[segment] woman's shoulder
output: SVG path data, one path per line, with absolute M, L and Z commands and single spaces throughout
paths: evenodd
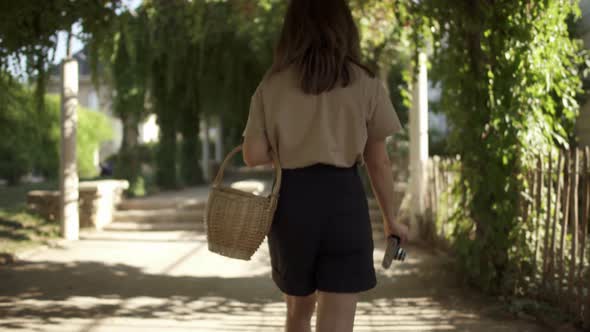
M 352 61 L 350 67 L 353 75 L 353 79 L 358 80 L 362 85 L 369 84 L 375 84 L 375 82 L 379 80 L 373 71 L 366 66 Z
M 271 68 L 266 71 L 260 82 L 257 90 L 264 90 L 272 94 L 281 91 L 289 90 L 293 89 L 298 90 L 298 86 L 299 82 L 297 72 L 293 66 L 289 66 L 278 71 Z M 363 65 L 354 63 L 350 63 L 349 69 L 351 76 L 351 81 L 348 87 L 356 90 L 359 89 L 365 93 L 372 94 L 381 82 L 381 80 L 367 67 Z
M 274 70 L 271 68 L 267 70 L 263 76 L 259 85 L 259 89 L 263 89 L 282 88 L 289 86 L 293 86 L 296 81 L 293 69 L 289 67 L 278 71 Z
M 351 63 L 352 81 L 349 87 L 355 90 L 365 98 L 372 99 L 379 93 L 379 89 L 382 87 L 383 83 L 379 77 L 369 68 L 363 65 L 355 63 Z

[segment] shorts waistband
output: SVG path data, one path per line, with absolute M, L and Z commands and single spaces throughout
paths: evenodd
M 356 162 L 352 167 L 344 167 L 336 166 L 328 164 L 319 163 L 308 166 L 300 168 L 290 169 L 283 169 L 282 172 L 284 174 L 309 173 L 348 173 L 357 171 L 357 166 Z

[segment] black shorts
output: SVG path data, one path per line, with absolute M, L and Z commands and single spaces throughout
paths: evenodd
M 318 164 L 308 167 L 283 171 L 282 182 L 277 210 L 268 238 L 272 269 L 272 278 L 281 291 L 289 295 L 298 296 L 307 296 L 318 290 L 327 292 L 346 293 L 354 293 L 368 290 L 376 286 L 376 279 L 373 261 L 373 241 L 367 201 L 362 182 L 356 166 L 349 168 L 340 168 L 328 165 Z

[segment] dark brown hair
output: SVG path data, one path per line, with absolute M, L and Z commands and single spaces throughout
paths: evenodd
M 356 64 L 364 69 L 373 77 L 371 71 L 360 63 L 361 55 L 359 33 L 346 0 L 290 0 L 279 41 L 275 50 L 274 63 L 270 73 L 277 73 L 290 66 L 294 67 L 299 76 L 300 86 L 305 93 L 316 94 L 332 90 L 338 83 L 347 86 L 352 82 L 352 66 Z

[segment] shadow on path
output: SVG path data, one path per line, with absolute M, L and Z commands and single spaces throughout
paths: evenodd
M 59 262 L 45 260 L 23 262 L 0 269 L 0 330 L 50 330 L 52 325 L 56 331 L 133 331 L 142 326 L 155 331 L 281 331 L 285 312 L 281 295 L 272 282 L 268 272 L 252 276 L 238 277 L 171 275 L 166 271 L 159 273 L 147 273 L 141 267 L 124 264 L 111 264 L 87 261 Z M 408 247 L 411 257 L 402 264 L 395 265 L 393 269 L 386 271 L 379 269 L 379 286 L 363 294 L 358 307 L 355 331 L 520 331 L 544 331 L 542 327 L 491 314 L 497 309 L 489 299 L 463 289 L 443 259 L 431 255 L 417 247 Z M 268 264 L 268 255 L 259 255 L 257 264 Z M 183 256 L 169 268 L 185 262 Z M 381 257 L 382 251 L 378 248 L 374 257 Z

